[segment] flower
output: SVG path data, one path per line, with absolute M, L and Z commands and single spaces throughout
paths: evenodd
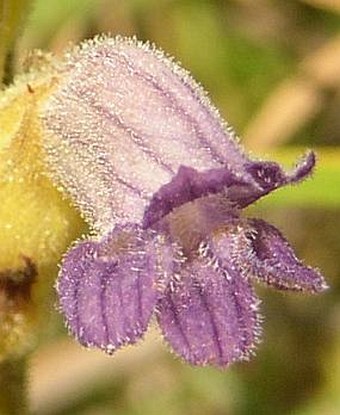
M 262 220 L 241 217 L 242 209 L 279 187 L 299 182 L 310 174 L 315 164 L 315 155 L 309 152 L 293 171 L 287 174 L 277 163 L 250 159 L 242 150 L 232 129 L 223 122 L 200 86 L 181 68 L 153 46 L 130 39 L 101 37 L 83 44 L 68 53 L 58 69 L 58 85 L 40 111 L 45 134 L 44 145 L 52 179 L 68 193 L 92 228 L 93 236 L 76 242 L 66 254 L 62 263 L 57 286 L 61 308 L 70 331 L 82 345 L 98 347 L 109 353 L 126 344 L 133 344 L 143 336 L 154 313 L 166 339 L 177 353 L 189 363 L 197 365 L 209 364 L 223 367 L 250 356 L 260 336 L 259 301 L 251 285 L 254 280 L 266 283 L 278 289 L 318 293 L 327 287 L 318 271 L 304 265 L 295 255 L 289 244 L 275 227 Z

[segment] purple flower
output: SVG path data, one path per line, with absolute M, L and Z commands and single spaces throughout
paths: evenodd
M 251 159 L 242 151 L 231 128 L 225 125 L 201 88 L 185 71 L 152 46 L 127 39 L 101 38 L 84 44 L 68 54 L 59 70 L 59 83 L 42 112 L 43 125 L 47 132 L 45 147 L 53 178 L 71 197 L 93 229 L 93 238 L 76 242 L 64 257 L 57 285 L 61 309 L 71 332 L 82 345 L 98 347 L 109 353 L 126 344 L 133 344 L 142 338 L 154 314 L 166 339 L 178 354 L 191 364 L 225 366 L 234 361 L 248 358 L 259 339 L 261 328 L 258 307 L 260 303 L 251 285 L 253 281 L 264 282 L 278 289 L 318 293 L 327 287 L 318 271 L 304 265 L 296 256 L 288 243 L 276 228 L 262 220 L 241 217 L 242 209 L 279 187 L 300 181 L 310 174 L 315 164 L 315 155 L 310 151 L 292 173 L 285 173 L 277 163 Z

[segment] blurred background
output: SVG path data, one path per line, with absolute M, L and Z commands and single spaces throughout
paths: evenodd
M 152 41 L 179 60 L 203 85 L 222 114 L 241 136 L 244 146 L 258 156 L 269 157 L 290 165 L 305 147 L 314 147 L 318 153 L 319 165 L 314 179 L 291 189 L 283 189 L 249 209 L 248 214 L 264 218 L 281 229 L 306 263 L 320 267 L 332 288 L 326 293 L 315 297 L 279 293 L 257 287 L 263 301 L 262 310 L 265 317 L 263 342 L 252 362 L 238 364 L 225 371 L 208 368 L 193 368 L 183 363 L 171 354 L 155 328 L 141 344 L 119 352 L 111 359 L 95 351 L 85 351 L 68 337 L 61 321 L 51 306 L 53 329 L 32 357 L 29 385 L 32 411 L 38 415 L 202 415 L 286 415 L 339 415 L 340 409 L 340 149 L 340 0 L 334 0 L 75 0 L 37 0 L 20 43 L 21 59 L 34 47 L 59 53 L 71 42 L 76 42 L 102 32 L 126 35 L 137 35 L 139 39 Z

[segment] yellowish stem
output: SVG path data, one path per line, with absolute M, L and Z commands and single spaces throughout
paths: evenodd
M 11 74 L 7 75 L 6 72 L 7 61 L 13 52 L 16 40 L 22 30 L 24 19 L 28 12 L 31 0 L 0 0 L 0 85 L 6 80 L 10 80 Z
M 1 392 L 0 397 L 0 414 L 23 415 L 27 414 L 26 383 L 26 359 L 23 358 L 18 360 L 5 360 L 0 363 L 0 388 Z

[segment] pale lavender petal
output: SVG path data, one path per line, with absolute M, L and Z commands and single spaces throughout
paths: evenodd
M 146 330 L 159 295 L 158 284 L 163 285 L 161 265 L 158 257 L 160 246 L 152 237 L 151 233 L 142 231 L 136 226 L 127 226 L 116 228 L 108 237 L 98 242 L 83 241 L 79 243 L 68 252 L 64 259 L 57 285 L 61 309 L 65 316 L 68 327 L 79 342 L 86 346 L 96 346 L 110 353 L 122 345 L 135 343 Z
M 186 263 L 182 270 L 180 275 L 173 277 L 165 293 L 164 297 L 159 300 L 157 307 L 157 318 L 166 339 L 177 353 L 188 362 L 195 365 L 213 365 L 223 367 L 237 360 L 247 359 L 252 352 L 260 334 L 259 318 L 257 310 L 259 302 L 247 280 L 231 269 L 221 269 L 213 259 L 199 258 L 194 261 Z
M 116 223 L 123 222 L 139 223 L 150 201 L 156 193 L 144 223 L 154 222 L 153 217 L 161 217 L 163 213 L 188 199 L 227 188 L 230 200 L 243 207 L 284 184 L 298 180 L 310 172 L 313 162 L 311 154 L 295 174 L 288 175 L 275 163 L 255 162 L 243 153 L 232 130 L 226 126 L 200 86 L 181 68 L 170 59 L 152 46 L 129 39 L 99 38 L 82 45 L 69 53 L 58 69 L 58 84 L 42 110 L 41 116 L 44 128 L 44 144 L 53 179 L 65 188 L 91 224 L 102 233 L 108 232 Z M 186 172 L 180 171 L 183 165 L 202 173 L 202 177 Z M 192 195 L 184 195 L 189 187 L 193 191 Z M 160 199 L 163 208 L 154 209 Z M 171 183 L 170 188 L 159 190 L 162 186 Z
M 314 293 L 320 292 L 327 288 L 327 284 L 322 276 L 317 270 L 303 264 L 296 256 L 292 248 L 277 228 L 262 220 L 256 219 L 252 219 L 247 222 L 253 230 L 248 236 L 250 240 L 254 255 L 251 262 L 252 273 L 258 280 L 263 281 L 276 288 L 285 290 L 285 289 L 309 292 Z
M 191 166 L 200 171 L 222 167 L 250 182 L 254 181 L 245 167 L 249 160 L 239 145 L 232 130 L 225 125 L 201 88 L 187 73 L 164 54 L 152 46 L 129 39 L 98 38 L 94 41 L 86 43 L 70 52 L 58 69 L 58 82 L 55 91 L 47 101 L 41 113 L 44 129 L 44 143 L 50 168 L 53 173 L 53 179 L 63 186 L 79 206 L 90 222 L 101 232 L 106 232 L 120 221 L 138 223 L 142 219 L 144 210 L 153 194 L 163 185 L 170 181 L 181 165 Z
M 247 160 L 239 148 L 231 130 L 227 130 L 201 89 L 184 70 L 180 68 L 161 52 L 150 46 L 128 39 L 103 38 L 84 45 L 70 53 L 65 64 L 60 66 L 61 81 L 42 113 L 45 128 L 49 133 L 44 142 L 51 168 L 54 172 L 56 180 L 62 184 L 97 228 L 105 231 L 118 221 L 139 222 L 149 198 L 162 185 L 169 182 L 181 164 L 193 164 L 201 170 L 229 163 L 236 172 Z
M 223 192 L 225 197 L 237 208 L 243 208 L 274 190 L 286 185 L 300 181 L 310 175 L 315 164 L 315 156 L 313 152 L 309 152 L 292 173 L 288 173 L 283 171 L 280 165 L 274 162 L 260 161 L 249 161 L 245 164 L 245 168 L 253 180 L 249 180 L 249 176 L 241 174 L 235 174 L 226 167 L 207 170 L 201 172 L 191 167 L 185 166 L 180 167 L 177 174 L 171 181 L 160 188 L 154 195 L 150 203 L 145 212 L 143 223 L 145 227 L 151 226 L 173 210 L 178 207 L 184 204 L 205 196 Z

